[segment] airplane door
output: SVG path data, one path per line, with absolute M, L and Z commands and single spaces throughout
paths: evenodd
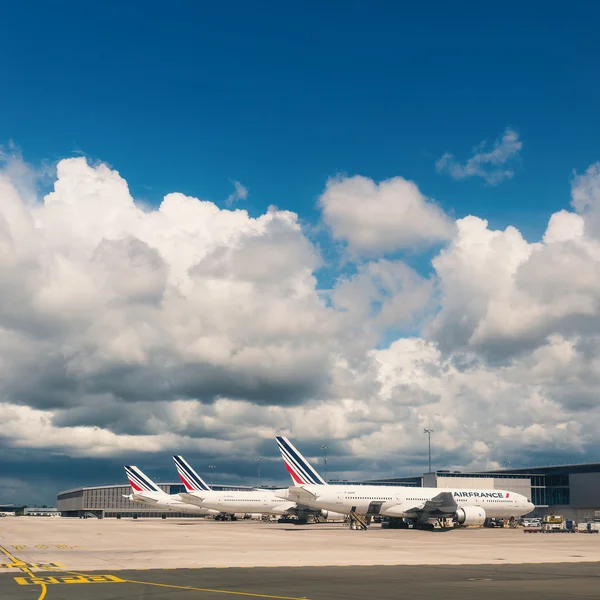
M 336 504 L 341 505 L 343 504 L 343 494 L 342 492 L 338 492 L 336 498 Z
M 371 516 L 375 515 L 379 515 L 381 511 L 381 507 L 383 503 L 382 501 L 372 501 L 371 503 L 370 501 L 367 511 L 367 515 Z

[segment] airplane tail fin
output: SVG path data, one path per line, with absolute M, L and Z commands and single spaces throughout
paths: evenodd
M 145 491 L 150 492 L 163 492 L 159 487 L 136 466 L 124 466 L 126 474 L 134 493 L 140 493 Z
M 185 460 L 182 456 L 178 455 L 173 457 L 180 478 L 185 487 L 187 492 L 200 491 L 209 491 L 212 489 L 204 481 Z
M 316 485 L 327 485 L 326 482 L 287 438 L 277 435 L 276 440 L 278 445 L 287 470 L 296 486 L 309 484 Z

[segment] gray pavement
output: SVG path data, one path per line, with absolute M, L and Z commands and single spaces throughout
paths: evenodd
M 372 566 L 376 565 L 550 563 L 600 561 L 600 535 L 580 534 L 524 534 L 522 530 L 498 529 L 467 529 L 443 532 L 383 529 L 376 525 L 366 531 L 352 531 L 339 524 L 323 524 L 300 526 L 254 522 L 221 522 L 197 520 L 89 520 L 50 518 L 21 517 L 0 519 L 0 547 L 33 569 L 58 567 L 65 570 L 99 571 L 134 570 L 149 568 L 180 568 L 318 566 Z M 11 560 L 7 557 L 0 562 L 0 571 L 10 572 L 14 567 L 6 566 Z
M 596 563 L 559 563 L 550 565 L 534 564 L 510 565 L 429 566 L 332 567 L 193 569 L 126 571 L 96 573 L 86 576 L 62 572 L 35 573 L 38 579 L 32 580 L 27 574 L 0 574 L 0 599 L 5 600 L 38 600 L 44 593 L 44 600 L 116 600 L 140 598 L 160 600 L 269 598 L 283 600 L 305 598 L 313 600 L 417 599 L 478 600 L 522 599 L 532 600 L 597 599 L 600 595 L 600 565 Z M 18 584 L 15 577 L 33 581 L 46 581 L 45 591 L 40 583 Z M 111 575 L 117 580 L 101 583 Z
M 600 598 L 600 535 L 573 534 L 525 535 L 521 530 L 467 529 L 438 533 L 408 530 L 388 530 L 376 526 L 361 532 L 330 524 L 298 527 L 258 522 L 225 523 L 199 520 L 67 520 L 26 517 L 0 520 L 0 600 L 105 600 L 142 599 L 189 600 L 261 598 L 274 600 L 381 599 L 475 600 Z

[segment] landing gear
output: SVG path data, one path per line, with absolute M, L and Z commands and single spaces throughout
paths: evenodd
M 409 523 L 402 518 L 394 517 L 390 517 L 387 521 L 387 527 L 391 529 L 409 529 Z
M 418 529 L 426 531 L 434 531 L 435 527 L 433 523 L 425 522 L 427 523 L 422 523 L 416 522 L 414 526 L 415 529 Z
M 218 514 L 220 515 L 216 515 L 214 519 L 218 521 L 236 521 L 237 519 L 238 518 L 234 515 L 228 514 Z

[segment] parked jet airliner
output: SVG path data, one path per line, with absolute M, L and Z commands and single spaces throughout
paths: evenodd
M 213 514 L 219 514 L 219 511 L 203 508 L 184 502 L 179 494 L 170 495 L 162 490 L 148 477 L 139 469 L 135 466 L 124 466 L 125 470 L 133 492 L 133 494 L 123 496 L 131 501 L 140 503 L 154 507 L 158 510 L 163 509 L 171 511 L 206 515 Z
M 276 439 L 286 467 L 294 483 L 293 487 L 276 492 L 281 498 L 295 501 L 316 508 L 348 514 L 367 516 L 381 515 L 393 518 L 392 524 L 398 527 L 407 527 L 410 521 L 418 528 L 431 528 L 430 519 L 450 518 L 460 525 L 482 525 L 487 518 L 516 518 L 531 512 L 535 507 L 527 497 L 516 493 L 497 489 L 450 489 L 392 486 L 354 485 L 328 485 L 287 438 L 279 436 Z
M 189 503 L 219 511 L 226 514 L 245 513 L 283 515 L 294 515 L 302 519 L 306 519 L 310 516 L 316 516 L 326 518 L 343 518 L 344 515 L 328 511 L 297 506 L 296 502 L 288 500 L 283 500 L 272 491 L 259 489 L 243 491 L 214 491 L 206 483 L 185 460 L 182 456 L 173 456 L 180 478 L 186 489 L 186 493 L 181 494 L 182 498 Z

